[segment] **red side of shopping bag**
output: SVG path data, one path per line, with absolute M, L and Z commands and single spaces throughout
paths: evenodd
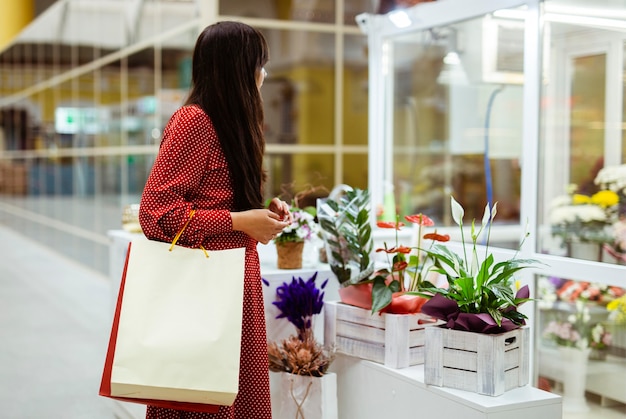
M 217 413 L 219 409 L 219 405 L 159 400 L 130 398 L 120 397 L 111 395 L 111 387 L 110 383 L 118 329 L 127 269 L 132 243 L 129 243 L 118 295 L 107 352 L 99 393 L 99 395 L 122 401 L 150 405 L 163 408 L 209 413 Z

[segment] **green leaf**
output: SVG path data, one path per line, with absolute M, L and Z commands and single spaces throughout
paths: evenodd
M 482 289 L 484 285 L 488 282 L 489 276 L 489 269 L 493 263 L 494 259 L 491 253 L 483 262 L 477 275 L 476 276 L 476 288 L 480 290 Z
M 466 277 L 464 278 L 458 278 L 455 282 L 457 286 L 456 288 L 459 294 L 463 300 L 470 301 L 475 301 L 474 277 Z
M 391 281 L 389 287 L 385 282 L 385 278 L 382 276 L 378 276 L 374 278 L 372 292 L 372 313 L 375 313 L 388 306 L 391 302 L 393 293 L 391 284 L 398 281 Z M 398 287 L 399 290 L 399 284 Z
M 498 310 L 494 309 L 490 307 L 487 307 L 487 311 L 493 318 L 496 322 L 498 326 L 501 326 L 502 320 L 503 317 L 501 312 Z

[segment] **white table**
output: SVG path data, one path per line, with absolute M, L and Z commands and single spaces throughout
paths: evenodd
M 425 418 L 429 417 L 444 418 L 485 419 L 557 419 L 562 417 L 562 404 L 560 396 L 529 386 L 520 387 L 506 392 L 498 397 L 487 396 L 465 391 L 433 386 L 424 384 L 423 364 L 401 369 L 393 369 L 377 363 L 339 354 L 330 369 L 337 374 L 338 409 L 340 418 L 372 419 L 377 418 Z

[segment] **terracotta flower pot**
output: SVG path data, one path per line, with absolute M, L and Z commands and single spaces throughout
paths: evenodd
M 339 289 L 339 295 L 342 303 L 351 305 L 365 309 L 371 309 L 372 305 L 372 283 L 365 283 L 347 286 Z M 399 292 L 393 294 L 391 304 L 380 311 L 385 313 L 400 314 L 411 314 L 420 312 L 422 305 L 429 299 L 414 295 L 409 295 Z
M 280 269 L 298 269 L 302 268 L 302 259 L 304 246 L 304 242 L 275 242 L 277 253 L 277 267 Z
M 342 303 L 365 309 L 371 309 L 372 305 L 372 283 L 364 283 L 362 284 L 355 284 L 339 288 L 338 292 Z
M 429 299 L 420 296 L 414 295 L 410 295 L 404 294 L 399 292 L 392 295 L 392 300 L 390 304 L 381 311 L 383 312 L 397 314 L 410 314 L 417 313 L 421 312 L 421 308 Z

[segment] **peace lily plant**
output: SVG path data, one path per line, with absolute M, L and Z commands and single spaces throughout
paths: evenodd
M 430 298 L 422 307 L 421 312 L 446 322 L 445 327 L 453 329 L 484 333 L 501 333 L 518 328 L 525 324 L 526 315 L 518 311 L 518 307 L 529 299 L 529 290 L 527 285 L 515 291 L 515 274 L 521 270 L 531 266 L 537 260 L 512 258 L 505 261 L 496 263 L 493 256 L 489 251 L 489 241 L 492 223 L 497 211 L 497 203 L 491 208 L 486 205 L 480 228 L 476 227 L 474 219 L 471 224 L 471 248 L 469 252 L 465 245 L 463 224 L 464 208 L 451 196 L 452 218 L 460 228 L 463 245 L 463 255 L 458 255 L 444 245 L 436 243 L 430 248 L 424 250 L 433 264 L 431 270 L 444 276 L 447 280 L 447 287 L 437 287 L 426 281 L 417 293 Z M 486 228 L 487 238 L 482 261 L 477 246 L 477 240 Z M 526 232 L 524 239 L 528 236 Z

